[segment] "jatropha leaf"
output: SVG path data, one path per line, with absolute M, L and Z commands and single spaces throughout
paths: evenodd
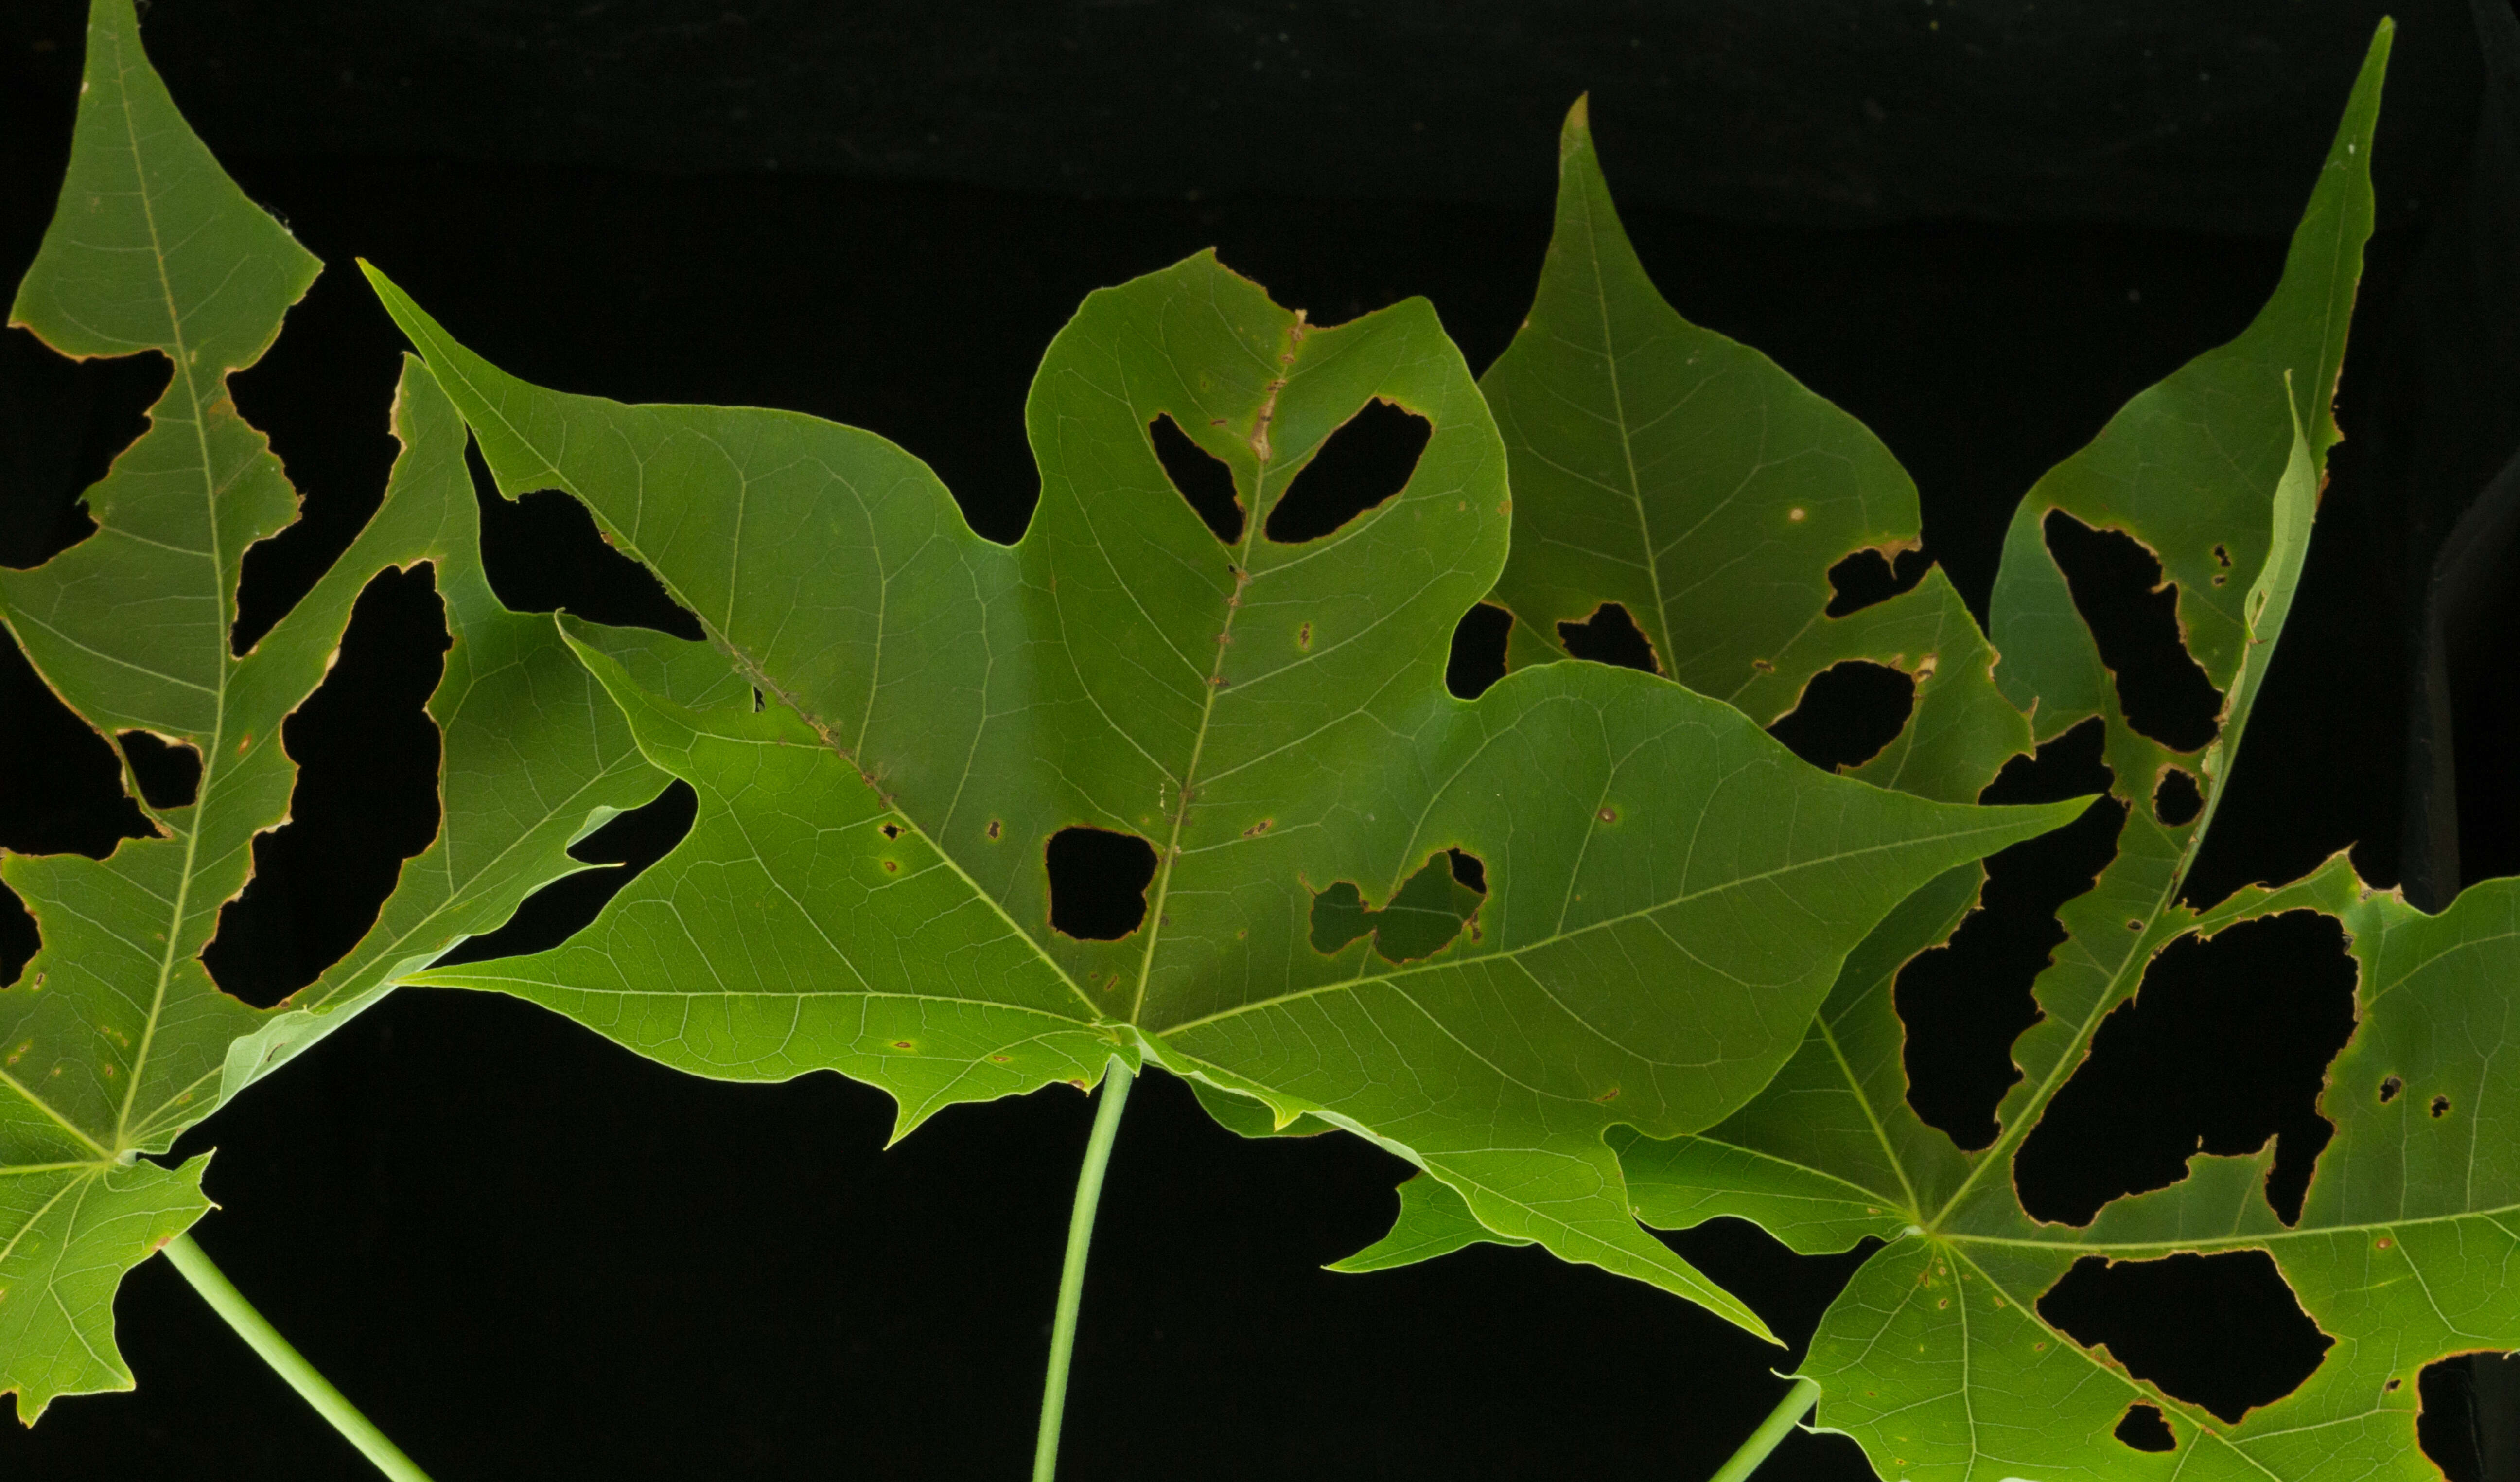
M 1427 305 L 1417 299 L 1338 327 L 1312 326 L 1205 255 L 1090 297 L 1048 351 L 1025 411 L 1043 488 L 1028 533 L 1011 548 L 976 537 L 927 468 L 875 434 L 776 411 L 623 404 L 531 387 L 480 360 L 373 271 L 383 300 L 458 403 L 503 491 L 566 490 L 698 617 L 743 697 L 719 705 L 693 696 L 679 641 L 570 625 L 571 640 L 625 713 L 645 754 L 698 790 L 692 833 L 571 942 L 542 955 L 433 969 L 419 981 L 502 990 L 550 1006 L 664 1063 L 722 1078 L 780 1078 L 829 1066 L 891 1092 L 903 1133 L 945 1105 L 1097 1078 L 1114 1053 L 1262 1102 L 1278 1127 L 1306 1115 L 1368 1136 L 1421 1166 L 1478 1228 L 1658 1284 L 1762 1333 L 1759 1320 L 1638 1227 L 1603 1132 L 1624 1123 L 1667 1136 L 1708 1126 L 1747 1100 L 1793 1049 L 1846 951 L 1916 884 L 2069 817 L 2072 806 L 1996 811 L 1892 793 L 1807 768 L 1734 710 L 1647 676 L 1587 664 L 1534 667 L 1465 703 L 1443 689 L 1448 637 L 1505 564 L 1508 520 L 1503 449 L 1478 389 Z M 1331 436 L 1375 399 L 1428 427 L 1407 483 L 1328 533 L 1287 542 L 1268 533 Z M 1074 830 L 1140 863 L 1143 901 L 1098 928 L 1068 915 L 1047 862 Z M 1168 480 L 1154 438 L 1177 433 L 1231 470 L 1237 509 L 1212 526 Z
M 2178 902 L 2186 874 L 2213 817 L 2300 574 L 2332 428 L 2328 411 L 2372 208 L 2366 167 L 2391 33 L 2385 22 L 2372 46 L 2271 301 L 2244 335 L 2138 396 L 2093 442 L 2036 485 L 2017 515 L 1994 600 L 2000 681 L 2034 713 L 2042 741 L 2097 723 L 2121 824 L 2115 859 L 2056 918 L 2067 935 L 2033 987 L 2042 1016 L 2012 1047 L 2021 1079 L 2001 1101 L 1995 1142 L 1967 1152 L 1911 1109 L 1892 988 L 1902 966 L 1963 920 L 1975 897 L 1977 871 L 1958 869 L 1908 900 L 1853 953 L 1803 1048 L 1754 1100 L 1702 1136 L 1669 1141 L 1627 1135 L 1621 1159 L 1646 1222 L 1673 1228 L 1740 1215 L 1811 1253 L 1885 1239 L 1824 1318 L 1801 1371 L 1823 1385 L 1816 1424 L 1852 1435 L 1889 1478 L 2432 1476 L 2414 1442 L 2419 1369 L 2452 1352 L 2520 1346 L 2520 1295 L 2508 1279 L 2520 1176 L 2500 1104 L 2520 1091 L 2508 1066 L 2509 986 L 2520 979 L 2520 891 L 2504 880 L 2473 888 L 2436 919 L 2361 884 L 2342 856 L 2294 886 L 2247 889 L 2201 913 Z M 2276 1152 L 2190 1158 L 2181 1182 L 2107 1205 L 2085 1227 L 2034 1219 L 2013 1187 L 2013 1158 L 2083 1064 L 2102 1020 L 2134 997 L 2165 948 L 2253 921 L 2307 910 L 2340 924 L 2357 971 L 2354 1036 L 2330 1066 L 2318 1108 L 2334 1129 L 2290 1224 L 2267 1188 Z M 2172 1394 L 2051 1325 L 2039 1304 L 2074 1262 L 2265 1251 L 2327 1344 L 2318 1370 L 2294 1392 L 2231 1416 Z M 2155 553 L 2173 584 L 2188 652 L 2221 698 L 2212 736 L 2180 750 L 2130 726 L 2118 687 L 2048 544 L 2051 518 L 2123 531 Z M 2176 823 L 2154 801 L 2171 770 L 2197 780 L 2196 806 Z M 2158 1412 L 2170 1450 L 2139 1449 L 2120 1432 L 2139 1406 Z
M 8 856 L 0 867 L 36 921 L 42 945 L 18 981 L 0 990 L 0 1384 L 30 1422 L 57 1395 L 131 1387 L 113 1340 L 111 1300 L 122 1275 L 205 1212 L 202 1157 L 170 1169 L 144 1158 L 465 935 L 497 924 L 533 888 L 581 867 L 563 851 L 588 830 L 664 785 L 546 620 L 505 612 L 482 577 L 461 422 L 423 365 L 407 362 L 392 420 L 403 446 L 382 505 L 340 561 L 243 656 L 231 651 L 242 557 L 295 516 L 297 500 L 263 436 L 237 415 L 225 380 L 262 355 L 319 265 L 231 182 L 185 124 L 142 52 L 130 0 L 97 0 L 72 152 L 59 209 L 17 299 L 12 320 L 72 357 L 164 354 L 174 373 L 143 434 L 86 496 L 95 533 L 33 570 L 0 570 L 0 618 L 45 681 L 82 719 L 108 733 L 146 732 L 200 758 L 193 798 L 142 806 L 158 836 L 124 840 L 109 858 Z M 281 1007 L 260 1010 L 221 992 L 200 961 L 223 908 L 248 881 L 253 836 L 287 822 L 294 770 L 281 744 L 282 722 L 322 681 L 360 592 L 377 571 L 430 561 L 454 643 L 429 711 L 441 731 L 441 827 L 350 954 Z
M 1882 786 L 1948 800 L 1971 800 L 2012 754 L 2030 749 L 2029 725 L 1993 684 L 1994 652 L 1945 573 L 1934 567 L 1910 592 L 1832 617 L 1832 566 L 1868 550 L 1886 559 L 1917 547 L 1921 522 L 1913 481 L 1871 432 L 1753 349 L 1683 320 L 1650 283 L 1616 215 L 1598 159 L 1583 100 L 1564 120 L 1555 224 L 1535 301 L 1522 329 L 1481 382 L 1508 451 L 1515 508 L 1512 550 L 1495 593 L 1511 614 L 1509 666 L 1562 658 L 1565 631 L 1616 605 L 1644 638 L 1659 672 L 1771 725 L 1797 706 L 1814 677 L 1843 662 L 1873 662 L 1906 674 L 1915 683 L 1913 711 L 1902 734 L 1853 774 Z

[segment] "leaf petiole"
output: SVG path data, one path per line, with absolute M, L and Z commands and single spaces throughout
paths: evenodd
M 169 1261 L 248 1345 L 331 1424 L 392 1482 L 430 1482 L 427 1475 L 270 1325 L 188 1235 L 178 1235 L 162 1248 Z
M 1807 1377 L 1797 1379 L 1770 1415 L 1714 1475 L 1709 1482 L 1745 1482 L 1813 1407 L 1821 1394 L 1821 1385 Z
M 1072 1351 L 1093 1227 L 1107 1165 L 1133 1078 L 1126 1062 L 1115 1055 L 1108 1063 L 1102 1085 L 1102 1094 L 1078 1182 L 1057 1303 L 1032 1476 L 1034 1482 L 1051 1482 L 1055 1475 Z

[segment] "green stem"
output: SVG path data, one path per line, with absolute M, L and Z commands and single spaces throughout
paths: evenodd
M 208 1303 L 259 1356 L 349 1442 L 393 1482 L 430 1482 L 422 1471 L 270 1325 L 188 1235 L 178 1235 L 164 1246 L 164 1254 Z
M 1117 1055 L 1107 1064 L 1101 1100 L 1077 1185 L 1055 1317 L 1033 1471 L 1033 1482 L 1054 1482 L 1071 1358 L 1093 1228 L 1108 1161 L 1132 1081 L 1132 1072 Z
M 1807 1377 L 1797 1379 L 1772 1413 L 1717 1472 L 1709 1482 L 1745 1482 L 1817 1402 L 1822 1390 L 1817 1382 Z

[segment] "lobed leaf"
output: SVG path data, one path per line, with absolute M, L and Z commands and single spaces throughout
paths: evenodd
M 1770 724 L 1796 708 L 1814 676 L 1846 661 L 1878 662 L 1915 682 L 1914 712 L 1899 739 L 1854 773 L 1882 786 L 1953 801 L 1972 800 L 2011 754 L 2029 749 L 2029 726 L 1993 683 L 1994 651 L 1940 568 L 1890 600 L 1833 617 L 1831 567 L 1868 550 L 1887 559 L 1918 546 L 1920 518 L 1913 482 L 1873 433 L 1753 349 L 1683 320 L 1649 281 L 1617 216 L 1598 163 L 1583 99 L 1564 120 L 1554 229 L 1532 309 L 1513 341 L 1480 382 L 1508 451 L 1515 503 L 1513 548 L 1495 592 L 1513 616 L 1508 659 L 1514 666 L 1564 657 L 1561 630 L 1615 603 L 1637 623 L 1662 674 Z
M 202 758 L 198 792 L 182 806 L 141 806 L 157 836 L 124 840 L 109 858 L 6 856 L 0 871 L 35 919 L 42 944 L 19 981 L 0 990 L 0 1385 L 29 1422 L 58 1395 L 131 1386 L 112 1338 L 112 1294 L 121 1275 L 206 1211 L 200 1157 L 172 1171 L 144 1161 L 247 1086 L 306 1048 L 466 934 L 493 927 L 533 888 L 578 868 L 565 846 L 662 784 L 548 622 L 505 612 L 482 577 L 461 423 L 424 366 L 408 362 L 392 415 L 402 447 L 382 505 L 343 557 L 247 654 L 231 651 L 242 556 L 293 518 L 297 500 L 263 436 L 237 415 L 225 380 L 262 355 L 319 265 L 230 181 L 189 129 L 142 53 L 130 0 L 96 0 L 70 164 L 58 211 L 18 297 L 12 320 L 70 356 L 162 353 L 174 372 L 145 432 L 86 496 L 96 532 L 34 570 L 0 570 L 0 619 L 47 684 L 91 726 L 148 732 Z M 248 882 L 254 835 L 287 822 L 295 770 L 280 743 L 282 723 L 324 678 L 360 592 L 377 571 L 430 561 L 454 644 L 429 710 L 441 733 L 441 827 L 351 954 L 277 1010 L 256 1010 L 220 991 L 200 960 L 224 907 Z
M 1885 1240 L 1825 1316 L 1801 1371 L 1824 1386 L 1816 1424 L 1854 1436 L 1885 1477 L 2325 1477 L 2432 1476 L 2413 1437 L 2418 1370 L 2447 1354 L 2520 1345 L 2520 1297 L 2506 1278 L 2520 1197 L 2501 1121 L 2508 986 L 2520 972 L 2520 892 L 2507 880 L 2473 888 L 2437 919 L 2362 884 L 2342 856 L 2293 886 L 2249 889 L 2202 912 L 2179 903 L 2186 874 L 2214 815 L 2301 573 L 2332 426 L 2327 415 L 2370 215 L 2368 154 L 2392 30 L 2381 25 L 2272 299 L 2246 333 L 2136 398 L 2090 446 L 2039 482 L 2016 516 L 1995 601 L 1998 678 L 2048 740 L 2096 715 L 2124 822 L 2117 857 L 2057 917 L 2067 936 L 2033 987 L 2042 1016 L 2012 1047 L 2021 1078 L 2002 1101 L 1996 1142 L 1965 1152 L 1910 1107 L 1893 988 L 1901 966 L 1951 933 L 1973 905 L 1978 873 L 1958 869 L 1908 899 L 1854 951 L 1802 1048 L 1758 1098 L 1699 1137 L 1620 1144 L 1630 1189 L 1649 1224 L 1680 1229 L 1722 1214 L 1750 1218 L 1806 1253 Z M 2182 1182 L 2110 1204 L 2086 1228 L 2041 1222 L 2025 1212 L 2008 1177 L 2014 1153 L 2084 1061 L 2100 1021 L 2138 992 L 2148 965 L 2175 941 L 2303 909 L 2341 923 L 2357 969 L 2357 1028 L 2331 1066 L 2318 1108 L 2337 1130 L 2314 1170 L 2298 1222 L 2286 1225 L 2265 1192 L 2274 1154 L 2193 1157 Z M 2329 1345 L 2316 1372 L 2293 1393 L 2228 1419 L 2137 1377 L 2106 1349 L 2087 1349 L 2043 1316 L 2038 1302 L 2078 1259 L 2124 1261 L 2239 1250 L 2266 1251 Z M 2177 597 L 2186 649 L 2222 698 L 2211 740 L 2183 753 L 2137 731 L 2043 532 L 2054 513 L 2128 533 L 2159 557 Z M 2201 778 L 2202 809 L 2173 826 L 2151 808 L 2155 781 L 2174 766 Z M 2163 1415 L 2173 1449 L 2138 1451 L 2116 1430 L 2138 1404 Z
M 529 386 L 478 359 L 372 269 L 382 298 L 457 401 L 504 493 L 564 489 L 694 613 L 758 706 L 678 701 L 577 627 L 578 651 L 624 711 L 644 755 L 698 792 L 695 831 L 574 940 L 548 954 L 433 969 L 415 980 L 506 991 L 553 1007 L 663 1062 L 707 1075 L 768 1079 L 832 1067 L 893 1093 L 903 1133 L 943 1106 L 1095 1077 L 1113 1053 L 1264 1103 L 1274 1129 L 1311 1118 L 1370 1137 L 1425 1169 L 1488 1232 L 1658 1284 L 1764 1334 L 1757 1319 L 1637 1226 L 1605 1130 L 1624 1123 L 1668 1136 L 1708 1126 L 1747 1100 L 1793 1050 L 1847 949 L 1919 882 L 2070 817 L 2072 806 L 1993 810 L 1890 792 L 1807 768 L 1732 708 L 1646 676 L 1585 664 L 1530 667 L 1465 703 L 1442 686 L 1449 634 L 1506 562 L 1505 454 L 1478 388 L 1422 300 L 1321 328 L 1203 255 L 1090 297 L 1048 351 L 1025 413 L 1044 486 L 1032 527 L 1011 548 L 973 535 L 927 468 L 874 434 L 774 410 L 625 405 Z M 1428 424 L 1424 450 L 1403 487 L 1323 537 L 1280 542 L 1269 518 L 1337 429 L 1377 399 Z M 1078 827 L 1141 839 L 1148 864 L 1143 920 L 1113 940 L 1061 930 L 1046 850 Z M 1245 518 L 1229 545 L 1167 480 L 1148 430 L 1164 417 L 1231 471 Z

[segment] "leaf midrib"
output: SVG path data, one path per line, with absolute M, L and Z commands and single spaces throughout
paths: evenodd
M 116 100 L 139 187 L 137 191 L 165 305 L 175 366 L 191 407 L 208 536 L 206 556 L 210 563 L 212 592 L 222 617 L 228 614 L 228 588 L 219 530 L 218 493 L 206 435 L 206 410 L 171 280 L 157 218 L 151 174 L 145 163 L 131 105 L 130 66 L 122 51 L 120 34 L 109 34 L 115 48 Z M 113 1129 L 114 1150 L 127 1148 L 131 1117 L 164 1009 L 181 943 L 198 858 L 199 844 L 222 770 L 228 684 L 234 664 L 221 632 L 213 635 L 218 647 L 210 744 L 204 748 L 202 774 L 197 786 L 198 808 L 188 829 L 182 829 L 183 854 L 156 983 Z M 128 758 L 123 758 L 126 786 L 131 782 Z

